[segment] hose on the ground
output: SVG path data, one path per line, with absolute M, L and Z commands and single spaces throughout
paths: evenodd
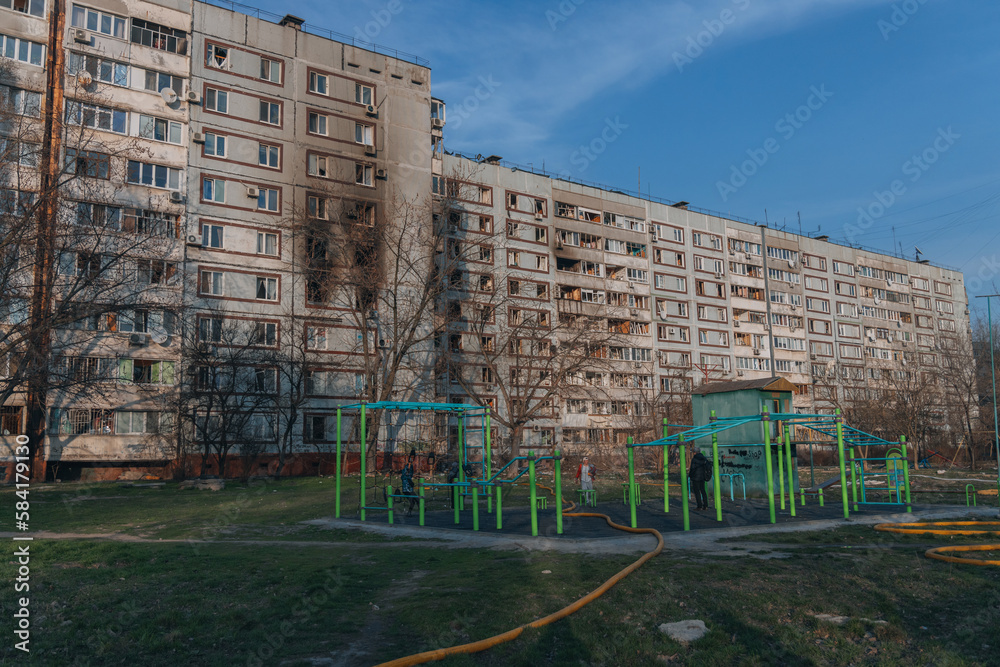
M 664 546 L 663 536 L 657 530 L 650 528 L 633 528 L 615 523 L 608 515 L 594 512 L 564 512 L 564 516 L 603 518 L 612 528 L 633 533 L 645 533 L 654 535 L 658 542 L 656 547 L 616 574 L 590 593 L 558 611 L 503 633 L 477 641 L 446 648 L 419 653 L 382 663 L 376 667 L 405 667 L 439 660 L 452 655 L 476 653 L 513 640 L 518 637 L 528 628 L 540 628 L 567 617 L 601 596 L 622 580 L 649 560 L 660 554 Z M 577 506 L 571 501 L 563 500 L 570 505 L 570 511 Z M 550 488 L 536 482 L 536 486 L 552 491 Z
M 941 522 L 894 523 L 883 523 L 875 526 L 876 531 L 915 535 L 928 534 L 949 536 L 964 535 L 978 535 L 985 534 L 1000 535 L 1000 530 L 991 530 L 981 529 L 985 526 L 995 526 L 1000 527 L 1000 521 L 949 521 Z M 945 546 L 928 549 L 925 553 L 925 557 L 949 562 L 982 566 L 1000 566 L 1000 560 L 992 560 L 957 557 L 943 554 L 957 552 L 1000 551 L 1000 544 L 986 544 L 982 545 L 967 545 Z M 963 528 L 968 526 L 977 526 L 977 529 Z M 954 528 L 945 528 L 950 525 Z

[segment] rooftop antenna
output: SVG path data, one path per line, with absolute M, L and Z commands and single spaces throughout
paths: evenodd
M 802 236 L 802 235 L 801 211 L 797 212 L 798 219 L 799 235 Z
M 638 180 L 637 182 L 638 184 L 638 192 L 641 199 L 641 166 L 640 166 L 636 169 L 638 169 L 638 177 L 637 175 Z
M 894 226 L 891 227 L 893 242 L 893 246 L 895 249 L 896 245 L 895 230 Z
M 919 247 L 914 246 L 915 251 L 916 255 L 916 261 L 920 261 L 920 256 L 923 254 Z
M 766 208 L 764 209 L 765 217 L 765 227 L 769 226 L 768 216 Z

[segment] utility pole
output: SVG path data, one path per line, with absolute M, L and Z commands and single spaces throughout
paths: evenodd
M 991 384 L 994 420 L 994 447 L 998 465 L 997 476 L 997 480 L 998 494 L 1000 494 L 1000 426 L 997 421 L 997 400 L 993 334 L 991 314 L 991 299 L 995 297 L 1000 297 L 1000 294 L 992 294 L 988 295 L 982 295 L 976 298 L 985 298 L 987 303 L 990 354 L 991 370 Z M 1000 495 L 998 495 L 998 503 L 1000 503 Z
M 27 433 L 29 438 L 30 474 L 33 479 L 44 480 L 46 473 L 44 442 L 45 437 L 47 392 L 51 349 L 51 308 L 54 273 L 56 228 L 59 209 L 59 194 L 58 189 L 61 166 L 60 160 L 62 135 L 60 119 L 64 108 L 63 76 L 65 65 L 63 38 L 65 23 L 65 0 L 54 0 L 49 16 L 48 55 L 46 78 L 44 129 L 42 140 L 42 166 L 39 205 L 36 212 L 36 258 L 29 314 L 30 348 L 26 358 L 28 363 L 26 401 L 28 410 Z

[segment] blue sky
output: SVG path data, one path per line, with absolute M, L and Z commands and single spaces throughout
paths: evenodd
M 760 221 L 795 231 L 816 232 L 885 251 L 899 247 L 912 259 L 916 245 L 928 260 L 964 270 L 971 294 L 998 292 L 1000 275 L 1000 133 L 996 132 L 1000 93 L 1000 3 L 966 0 L 732 0 L 600 2 L 596 0 L 474 2 L 417 0 L 294 1 L 281 5 L 259 4 L 265 10 L 296 13 L 309 23 L 419 55 L 431 62 L 433 94 L 448 102 L 447 149 L 491 155 L 623 189 L 636 190 L 640 167 L 643 193 Z

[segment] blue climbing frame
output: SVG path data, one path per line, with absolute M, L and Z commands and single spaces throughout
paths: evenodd
M 900 437 L 899 443 L 889 441 L 846 425 L 838 408 L 834 415 L 786 413 L 769 413 L 765 409 L 761 414 L 720 418 L 712 411 L 709 423 L 688 428 L 678 433 L 667 435 L 667 420 L 664 420 L 664 437 L 648 443 L 627 443 L 630 489 L 635 483 L 633 447 L 660 447 L 664 448 L 663 465 L 665 512 L 668 508 L 667 454 L 669 446 L 677 446 L 680 450 L 680 462 L 681 494 L 684 530 L 690 530 L 687 472 L 685 462 L 685 443 L 708 437 L 712 438 L 713 488 L 717 521 L 721 521 L 721 494 L 717 434 L 723 431 L 754 422 L 778 422 L 778 456 L 787 459 L 790 514 L 795 517 L 795 491 L 793 487 L 792 462 L 790 431 L 792 426 L 801 426 L 828 436 L 837 442 L 841 492 L 844 518 L 848 518 L 850 510 L 847 476 L 847 452 L 853 460 L 855 448 L 868 445 L 889 446 L 899 445 L 898 456 L 887 456 L 884 460 L 893 467 L 890 479 L 895 490 L 896 500 L 893 504 L 901 504 L 901 491 L 905 498 L 906 512 L 911 511 L 905 437 Z M 765 428 L 763 432 L 770 523 L 776 522 L 771 446 L 771 429 Z M 867 504 L 862 480 L 862 501 L 857 501 L 858 490 L 851 466 L 855 511 L 860 504 Z M 635 494 L 629 494 L 631 526 L 636 527 Z M 804 505 L 804 491 L 800 488 L 801 499 Z M 782 469 L 779 457 L 779 475 Z

